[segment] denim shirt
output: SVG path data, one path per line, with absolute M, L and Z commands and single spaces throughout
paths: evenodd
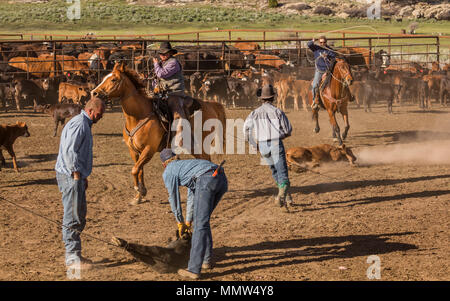
M 200 159 L 190 159 L 188 160 L 176 160 L 169 163 L 166 167 L 163 176 L 164 183 L 169 195 L 169 201 L 172 211 L 175 216 L 176 220 L 180 223 L 184 222 L 181 205 L 179 186 L 184 186 L 188 188 L 188 195 L 186 209 L 186 221 L 192 221 L 193 213 L 193 205 L 195 189 L 195 181 L 198 177 L 211 170 L 214 170 L 219 166 L 209 161 Z
M 92 170 L 93 156 L 92 148 L 93 144 L 91 129 L 93 122 L 85 111 L 81 109 L 81 113 L 73 117 L 65 126 L 61 134 L 59 152 L 55 168 L 58 173 L 64 174 L 71 176 L 73 172 L 80 172 L 82 179 L 86 178 L 90 175 Z
M 330 64 L 329 60 L 333 59 L 336 57 L 336 53 L 333 51 L 331 47 L 327 46 L 326 47 L 328 48 L 324 48 L 318 45 L 314 44 L 314 42 L 310 40 L 307 44 L 307 45 L 314 54 L 315 64 L 316 68 L 323 72 L 327 71 L 331 64 Z M 320 56 L 323 52 L 328 59 L 328 60 L 324 60 L 324 58 Z

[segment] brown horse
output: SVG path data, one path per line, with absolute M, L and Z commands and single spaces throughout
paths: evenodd
M 152 102 L 156 100 L 145 95 L 145 84 L 141 82 L 138 74 L 122 63 L 117 63 L 112 72 L 104 77 L 102 82 L 90 93 L 94 96 L 103 95 L 109 98 L 119 98 L 125 118 L 125 125 L 123 131 L 123 137 L 129 149 L 131 156 L 135 163 L 131 173 L 134 181 L 134 189 L 138 192 L 131 204 L 136 204 L 140 203 L 147 192 L 144 182 L 144 165 L 149 162 L 155 153 L 160 151 L 169 144 L 166 128 L 160 120 L 159 116 L 154 112 Z M 222 141 L 217 140 L 217 135 L 214 141 L 215 145 L 223 143 L 225 127 L 225 112 L 223 106 L 217 103 L 198 101 L 201 107 L 202 119 L 202 128 L 206 120 L 215 119 L 222 123 Z M 200 158 L 210 160 L 209 150 L 201 148 L 198 154 L 194 154 L 195 158 Z M 217 126 L 213 126 L 209 131 L 202 131 L 201 141 L 204 142 L 205 138 L 217 130 Z M 194 129 L 194 114 L 189 121 L 193 132 Z M 193 153 L 193 146 L 190 153 Z
M 339 145 L 343 145 L 343 141 L 347 137 L 348 131 L 350 127 L 349 123 L 347 106 L 351 96 L 351 94 L 348 86 L 352 83 L 353 79 L 349 65 L 344 59 L 336 58 L 336 63 L 332 72 L 332 76 L 330 82 L 324 89 L 320 88 L 320 97 L 324 107 L 328 112 L 333 133 L 333 138 L 338 141 Z M 345 125 L 345 129 L 341 139 L 340 129 L 335 116 L 336 112 L 340 112 L 343 117 Z M 317 134 L 320 130 L 318 118 L 318 114 L 319 108 L 312 110 L 313 119 L 317 123 L 314 130 Z M 309 97 L 309 103 L 312 104 L 312 94 L 310 90 Z

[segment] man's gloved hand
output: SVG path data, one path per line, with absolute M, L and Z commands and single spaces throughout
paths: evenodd
M 190 234 L 192 234 L 192 222 L 190 221 L 186 221 L 187 232 Z
M 178 236 L 181 238 L 184 233 L 188 232 L 188 226 L 184 223 L 179 223 L 177 224 L 178 228 Z

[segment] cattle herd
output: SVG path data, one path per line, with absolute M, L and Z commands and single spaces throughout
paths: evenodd
M 155 79 L 151 62 L 152 57 L 156 57 L 156 45 L 129 41 L 111 42 L 91 41 L 69 42 L 33 42 L 0 43 L 0 102 L 4 111 L 14 104 L 19 111 L 25 106 L 33 105 L 34 110 L 43 110 L 43 106 L 65 103 L 72 103 L 82 106 L 90 97 L 90 92 L 113 67 L 116 62 L 124 61 L 147 81 L 148 92 L 152 95 Z M 256 91 L 265 82 L 270 82 L 277 89 L 277 105 L 283 109 L 291 107 L 295 110 L 300 110 L 300 100 L 304 110 L 308 110 L 307 99 L 314 72 L 314 64 L 310 51 L 306 49 L 261 49 L 259 43 L 240 41 L 232 45 L 177 45 L 178 52 L 176 56 L 182 65 L 185 77 L 186 93 L 194 97 L 218 101 L 228 107 L 254 107 L 257 103 Z M 449 64 L 439 64 L 435 61 L 431 67 L 415 62 L 403 63 L 402 65 L 390 64 L 383 50 L 373 53 L 364 48 L 348 47 L 336 48 L 339 55 L 345 57 L 351 66 L 355 81 L 350 88 L 358 106 L 363 105 L 366 112 L 370 111 L 372 103 L 376 101 L 385 101 L 389 112 L 392 112 L 393 103 L 401 104 L 405 102 L 414 103 L 424 109 L 430 109 L 432 100 L 446 106 L 449 90 Z

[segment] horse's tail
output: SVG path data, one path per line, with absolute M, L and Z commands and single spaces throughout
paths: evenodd
M 222 126 L 223 147 L 225 150 L 226 144 L 225 146 L 226 138 L 226 115 L 224 106 L 222 104 L 215 102 L 211 102 L 212 106 L 214 109 L 217 115 L 217 119 L 221 122 Z
M 206 105 L 210 107 L 214 112 L 216 116 L 214 117 L 216 118 L 221 122 L 222 126 L 222 142 L 223 150 L 225 153 L 226 147 L 226 116 L 225 109 L 223 105 L 219 103 L 210 101 L 199 101 L 202 105 L 202 107 Z

